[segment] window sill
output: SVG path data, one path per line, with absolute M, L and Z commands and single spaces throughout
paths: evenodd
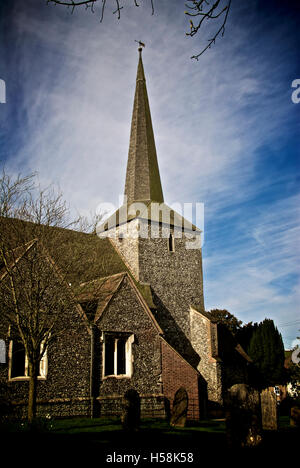
M 9 382 L 28 381 L 30 380 L 30 377 L 26 376 L 21 376 L 19 377 L 13 377 L 8 379 Z M 42 376 L 38 376 L 37 379 L 38 381 L 43 380 L 47 380 L 47 377 Z
M 108 378 L 124 379 L 129 379 L 132 377 L 128 375 L 109 375 L 107 376 L 103 376 L 103 380 L 110 379 Z

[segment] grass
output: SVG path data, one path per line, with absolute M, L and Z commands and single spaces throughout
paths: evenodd
M 122 427 L 119 418 L 103 418 L 89 419 L 83 418 L 81 419 L 66 419 L 56 420 L 52 423 L 52 427 L 51 431 L 58 434 L 74 434 L 92 432 L 97 433 L 114 431 L 115 432 L 122 431 Z M 202 432 L 225 433 L 225 421 L 216 421 L 210 420 L 198 422 L 188 422 L 185 428 L 171 428 L 167 421 L 154 419 L 147 419 L 141 421 L 140 430 L 143 432 L 152 431 L 158 431 L 164 434 L 184 435 L 186 433 L 190 434 L 192 432 Z
M 99 466 L 105 465 L 105 458 L 107 454 L 116 451 L 120 453 L 149 453 L 149 451 L 163 452 L 168 451 L 192 451 L 199 462 L 206 453 L 223 463 L 227 456 L 231 461 L 233 454 L 227 447 L 225 425 L 225 420 L 209 420 L 194 422 L 188 422 L 185 428 L 171 428 L 167 421 L 150 419 L 142 421 L 139 432 L 127 433 L 122 430 L 119 418 L 91 419 L 83 418 L 59 419 L 47 421 L 40 431 L 32 434 L 26 430 L 26 425 L 14 425 L 6 426 L 5 437 L 1 438 L 5 445 L 12 443 L 13 447 L 24 447 L 19 453 L 23 453 L 31 446 L 38 447 L 51 458 L 63 454 L 76 458 L 87 455 L 98 457 Z M 244 451 L 239 454 L 243 457 L 252 457 L 256 460 L 261 454 L 267 455 L 269 460 L 274 456 L 274 460 L 284 451 L 288 453 L 291 461 L 300 439 L 300 430 L 289 426 L 289 417 L 281 417 L 278 431 L 265 433 L 264 444 L 258 449 Z M 239 455 L 236 451 L 234 457 Z

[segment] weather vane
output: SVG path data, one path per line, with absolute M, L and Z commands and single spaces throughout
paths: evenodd
M 137 42 L 139 45 L 140 46 L 138 50 L 141 52 L 143 47 L 145 47 L 145 44 L 143 42 L 136 40 L 134 41 Z

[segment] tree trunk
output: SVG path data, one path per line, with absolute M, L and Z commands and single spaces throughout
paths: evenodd
M 36 415 L 36 407 L 37 391 L 38 363 L 30 363 L 29 366 L 29 378 L 30 376 L 29 384 L 28 405 L 28 422 L 30 426 L 32 426 L 34 422 Z

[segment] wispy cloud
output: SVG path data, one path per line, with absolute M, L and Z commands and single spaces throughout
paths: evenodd
M 224 244 L 222 252 L 218 249 L 206 258 L 204 264 L 204 271 L 208 271 L 208 278 L 206 278 L 206 291 L 209 298 L 208 308 L 224 307 L 229 309 L 244 321 L 260 321 L 267 317 L 273 318 L 277 325 L 293 321 L 299 317 L 299 270 L 300 250 L 299 246 L 300 228 L 300 197 L 296 196 L 280 200 L 272 204 L 268 204 L 268 208 L 260 211 L 243 220 L 237 231 L 233 235 L 230 245 Z M 296 337 L 292 335 L 288 341 L 286 332 L 291 333 L 291 329 L 283 329 L 283 334 L 287 342 Z M 215 272 L 212 276 L 209 272 Z
M 13 70 L 14 94 L 9 94 L 7 109 L 13 99 L 18 125 L 11 128 L 9 137 L 22 143 L 7 163 L 12 170 L 37 170 L 42 184 L 58 183 L 72 207 L 82 212 L 94 209 L 103 201 L 118 203 L 124 184 L 137 60 L 134 39 L 145 40 L 144 63 L 164 193 L 167 202 L 205 202 L 205 230 L 204 259 L 206 307 L 226 307 L 245 320 L 260 320 L 266 315 L 280 321 L 281 314 L 292 319 L 297 313 L 296 277 L 299 273 L 296 243 L 299 224 L 296 200 L 295 161 L 300 142 L 293 138 L 299 128 L 297 109 L 290 99 L 290 85 L 295 72 L 294 24 L 276 21 L 269 15 L 258 16 L 253 4 L 235 6 L 225 36 L 197 63 L 189 59 L 199 42 L 185 37 L 186 24 L 179 4 L 171 10 L 165 2 L 158 4 L 154 18 L 149 9 L 129 7 L 119 21 L 109 12 L 100 26 L 99 16 L 77 10 L 72 16 L 65 9 L 48 7 L 42 3 L 17 1 L 12 19 L 12 41 L 9 45 L 9 67 Z

